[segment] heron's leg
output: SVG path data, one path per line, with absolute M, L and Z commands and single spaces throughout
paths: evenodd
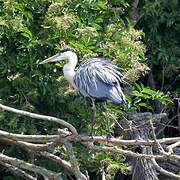
M 103 102 L 102 105 L 103 110 L 102 108 L 103 112 L 104 111 L 106 119 L 108 117 L 107 104 L 106 102 Z
M 93 135 L 93 129 L 96 119 L 96 111 L 95 100 L 94 99 L 90 99 L 92 100 L 92 110 L 93 112 L 91 122 L 91 135 Z
M 106 101 L 102 103 L 103 113 L 104 114 L 104 118 L 105 118 L 106 122 L 109 122 L 109 117 L 110 117 L 110 115 L 108 111 L 108 108 L 107 108 L 107 102 Z M 108 125 L 106 126 L 107 131 L 110 132 L 110 126 Z M 107 124 L 108 124 L 108 123 Z

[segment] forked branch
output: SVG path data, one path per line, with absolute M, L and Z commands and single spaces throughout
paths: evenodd
M 105 136 L 90 136 L 78 133 L 75 127 L 63 120 L 55 117 L 41 115 L 20 110 L 6 106 L 0 104 L 0 108 L 4 110 L 37 119 L 59 123 L 61 125 L 69 129 L 69 132 L 62 129 L 59 129 L 55 135 L 27 135 L 10 133 L 2 130 L 0 130 L 0 141 L 15 145 L 30 151 L 36 155 L 40 156 L 55 162 L 72 174 L 78 179 L 83 180 L 87 180 L 89 179 L 88 175 L 83 174 L 80 169 L 78 160 L 75 155 L 74 149 L 72 145 L 73 142 L 79 142 L 89 150 L 100 152 L 109 152 L 114 153 L 123 154 L 127 156 L 136 158 L 141 159 L 147 159 L 152 161 L 157 171 L 168 176 L 175 178 L 180 179 L 180 175 L 175 174 L 166 170 L 162 168 L 157 164 L 156 160 L 171 160 L 180 161 L 180 156 L 176 154 L 167 152 L 163 149 L 162 144 L 169 144 L 168 149 L 172 149 L 180 145 L 180 137 L 173 138 L 157 139 L 152 121 L 150 120 L 152 132 L 153 139 L 147 140 L 139 139 L 127 140 L 116 138 L 108 138 Z M 44 177 L 44 179 L 56 179 L 60 178 L 59 172 L 54 172 L 47 169 L 24 161 L 19 159 L 10 157 L 4 154 L 0 153 L 0 163 L 5 166 L 12 170 L 17 169 L 17 173 L 21 176 L 27 176 L 27 178 L 35 180 L 37 178 L 27 173 L 30 171 L 36 174 L 38 174 Z M 141 153 L 137 153 L 133 151 L 128 149 L 129 146 L 145 146 L 158 147 L 161 153 L 151 154 Z M 56 155 L 54 150 L 63 145 L 66 149 L 66 152 L 69 158 L 69 161 L 65 160 L 61 158 Z M 122 148 L 121 145 L 126 145 L 126 148 Z M 98 146 L 94 143 L 98 142 Z M 161 115 L 157 116 L 157 118 L 162 116 Z

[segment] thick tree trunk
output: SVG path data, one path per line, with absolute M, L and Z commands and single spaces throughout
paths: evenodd
M 150 130 L 148 121 L 153 118 L 151 113 L 137 113 L 135 114 L 129 114 L 127 118 L 128 120 L 133 121 L 132 130 L 130 133 L 131 137 L 131 139 L 142 139 L 146 140 L 150 139 L 149 128 Z M 141 159 L 134 159 L 133 166 L 132 176 L 132 180 L 158 180 L 157 174 L 153 164 L 151 160 Z M 141 147 L 140 151 L 144 154 L 153 154 L 152 152 L 152 148 L 149 146 L 141 146 Z
M 135 139 L 140 140 L 138 139 L 144 140 L 153 139 L 152 132 L 152 128 L 150 125 L 150 120 L 153 120 L 154 123 L 160 121 L 161 119 L 166 117 L 166 114 L 164 113 L 157 114 L 153 114 L 149 112 L 144 112 L 146 113 L 131 113 L 127 114 L 124 118 L 120 120 L 120 124 L 124 129 L 123 131 L 122 129 L 117 127 L 116 134 L 121 135 L 119 134 L 124 135 L 124 139 Z M 160 179 L 167 180 L 172 180 L 175 178 L 171 178 L 167 176 L 162 175 L 158 175 L 157 171 L 152 160 L 133 158 L 132 157 L 127 159 L 128 161 L 132 166 L 132 180 L 156 180 Z M 170 160 L 164 161 L 160 160 L 159 159 L 158 164 L 165 169 L 169 170 L 169 172 L 173 172 L 172 171 L 176 174 L 178 174 L 180 167 L 179 163 L 174 160 Z M 145 154 L 152 154 L 158 150 L 158 149 L 154 148 L 153 149 L 153 151 L 151 146 L 138 146 L 134 147 L 134 152 L 139 152 Z M 174 148 L 174 153 L 178 155 L 180 152 L 179 148 Z M 162 147 L 163 147 L 166 152 L 167 150 L 167 145 L 163 143 Z
M 131 128 L 130 129 L 125 136 L 125 139 L 142 139 L 146 140 L 150 139 L 150 135 L 149 130 L 150 132 L 149 124 L 149 120 L 153 118 L 151 113 L 147 112 L 148 113 L 135 113 L 129 114 L 126 116 L 126 120 L 123 120 L 123 125 L 126 126 L 125 128 L 127 128 L 127 123 L 130 122 L 132 122 Z M 129 159 L 129 160 L 132 165 L 132 180 L 158 180 L 157 173 L 151 160 L 132 158 Z M 149 146 L 142 146 L 135 149 L 133 149 L 137 152 L 140 152 L 144 154 L 153 154 L 152 152 L 152 148 Z

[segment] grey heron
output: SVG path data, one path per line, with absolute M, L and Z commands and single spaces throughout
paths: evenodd
M 62 50 L 57 54 L 39 63 L 39 64 L 43 64 L 51 62 L 54 62 L 62 60 L 67 60 L 67 62 L 64 66 L 63 69 L 63 73 L 65 78 L 81 95 L 85 97 L 89 97 L 92 101 L 93 113 L 93 123 L 96 116 L 96 112 L 95 103 L 96 100 L 105 101 L 109 101 L 115 104 L 123 105 L 125 102 L 125 97 L 122 88 L 123 78 L 122 80 L 123 75 L 118 67 L 110 62 L 102 58 L 93 58 L 86 61 L 81 64 L 76 72 L 75 73 L 75 68 L 77 64 L 78 60 L 76 53 L 74 53 L 71 49 L 67 48 Z

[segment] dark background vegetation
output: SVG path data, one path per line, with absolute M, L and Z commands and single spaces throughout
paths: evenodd
M 178 129 L 178 99 L 180 91 L 180 79 L 179 75 L 180 67 L 180 2 L 177 0 L 140 0 L 136 8 L 133 0 L 83 0 L 0 0 L 0 102 L 13 107 L 38 113 L 60 117 L 74 125 L 81 133 L 89 133 L 90 125 L 91 110 L 90 106 L 84 99 L 77 97 L 75 93 L 64 79 L 62 75 L 62 71 L 63 63 L 50 64 L 38 66 L 38 62 L 58 52 L 63 45 L 65 43 L 75 50 L 81 62 L 86 59 L 91 57 L 102 56 L 109 59 L 123 69 L 127 81 L 133 88 L 133 93 L 127 95 L 127 101 L 126 106 L 122 108 L 109 104 L 107 108 L 109 113 L 118 119 L 126 112 L 135 111 L 139 112 L 148 111 L 155 113 L 166 112 L 169 114 L 170 124 L 177 128 L 167 126 L 161 134 L 162 137 L 175 136 L 179 135 L 180 128 Z M 77 149 L 80 153 L 78 158 L 81 163 L 83 168 L 89 170 L 98 180 L 99 174 L 99 167 L 106 163 L 109 176 L 112 180 L 118 172 L 125 174 L 129 171 L 126 165 L 124 156 L 116 156 L 106 153 L 102 153 L 88 152 L 77 145 Z M 7 131 L 12 132 L 28 134 L 51 134 L 58 128 L 57 124 L 45 122 L 34 121 L 26 117 L 4 112 L 0 112 L 0 128 Z M 8 145 L 1 143 L 0 150 L 11 156 L 15 156 L 28 161 L 34 160 L 36 164 L 55 170 L 61 168 L 47 160 L 32 157 L 32 155 L 13 146 L 7 147 Z M 111 116 L 105 118 L 104 113 L 104 109 L 99 105 L 97 105 L 98 109 L 97 120 L 94 133 L 99 135 L 106 134 L 113 131 L 113 121 Z M 0 177 L 6 180 L 15 179 L 3 165 L 0 169 Z M 63 172 L 65 180 L 69 175 Z M 62 150 L 58 153 L 65 158 Z

